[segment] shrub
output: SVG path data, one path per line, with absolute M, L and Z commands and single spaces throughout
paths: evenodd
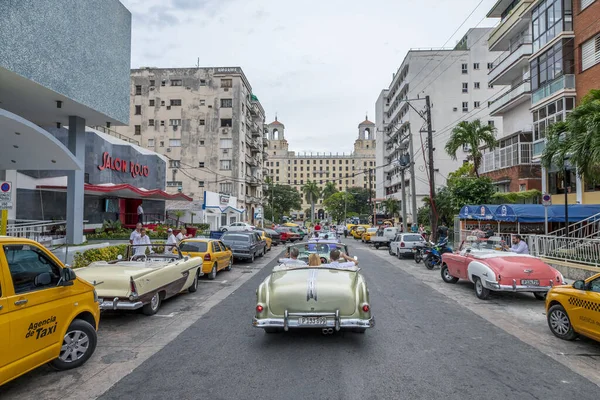
M 116 260 L 119 254 L 125 257 L 127 250 L 127 245 L 118 245 L 116 246 L 110 246 L 102 248 L 95 249 L 91 249 L 81 252 L 76 252 L 73 261 L 72 268 L 80 268 L 88 266 L 91 263 L 97 261 L 105 261 Z

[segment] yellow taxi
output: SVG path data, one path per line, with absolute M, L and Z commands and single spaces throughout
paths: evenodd
M 567 285 L 555 286 L 548 292 L 546 300 L 546 308 L 548 324 L 550 329 L 555 336 L 565 340 L 573 340 L 580 334 L 598 341 L 600 341 L 600 274 L 597 274 L 587 279 L 577 281 L 572 285 Z
M 368 227 L 369 226 L 366 227 L 362 225 L 356 225 L 350 232 L 350 233 L 354 239 L 359 240 L 362 238 L 363 233 L 365 233 Z
M 272 239 L 265 231 L 257 229 L 254 231 L 258 233 L 261 235 L 261 239 L 265 241 L 266 243 L 266 247 L 267 251 L 270 251 L 271 249 L 272 243 Z
M 367 243 L 371 242 L 371 238 L 377 235 L 378 228 L 368 228 L 363 234 L 361 238 L 362 242 Z
M 179 249 L 182 255 L 187 255 L 191 257 L 199 257 L 203 259 L 202 272 L 211 280 L 215 279 L 218 271 L 224 270 L 229 271 L 232 269 L 233 257 L 233 253 L 224 243 L 219 240 L 214 239 L 192 238 L 182 240 L 179 244 Z
M 74 271 L 61 263 L 52 253 L 38 243 L 28 239 L 0 236 L 0 386 L 46 363 L 59 370 L 66 370 L 81 366 L 92 356 L 97 344 L 97 331 L 100 315 L 99 302 L 93 285 L 75 275 Z

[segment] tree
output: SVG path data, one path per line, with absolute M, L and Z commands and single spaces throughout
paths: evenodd
M 317 184 L 316 181 L 312 181 L 308 180 L 307 183 L 302 186 L 302 191 L 304 194 L 307 202 L 311 203 L 311 221 L 314 225 L 314 216 L 315 202 L 320 198 L 322 193 L 320 188 Z
M 267 197 L 267 202 L 265 208 L 265 212 L 269 211 L 272 217 L 271 218 L 273 222 L 277 221 L 277 217 L 281 218 L 292 210 L 296 210 L 300 208 L 302 204 L 302 199 L 299 192 L 294 187 L 286 185 L 272 185 L 269 189 L 269 197 Z
M 563 170 L 567 159 L 573 168 L 576 168 L 579 175 L 584 175 L 591 181 L 597 181 L 600 176 L 600 90 L 594 88 L 583 98 L 580 104 L 566 117 L 565 121 L 558 122 L 550 126 L 546 139 L 546 146 L 541 157 L 541 163 L 546 168 L 550 168 L 554 165 Z
M 176 210 L 172 212 L 176 219 L 176 227 L 179 227 L 180 218 L 181 218 L 186 215 L 186 211 L 182 210 Z
M 329 181 L 325 186 L 322 191 L 322 196 L 325 201 L 328 198 L 332 195 L 338 192 L 335 182 Z
M 355 202 L 351 194 L 346 192 L 336 192 L 324 200 L 323 203 L 324 206 L 333 220 L 339 222 L 343 220 L 348 206 L 350 206 Z
M 400 211 L 399 201 L 393 198 L 389 198 L 384 201 L 384 203 L 387 214 L 388 212 L 393 220 L 394 216 L 394 215 L 398 214 L 398 216 Z
M 372 210 L 369 205 L 369 201 L 373 196 L 373 191 L 362 187 L 352 187 L 347 189 L 346 188 L 346 192 L 352 195 L 353 199 L 354 199 L 353 206 L 348 208 L 348 213 L 353 212 L 359 215 L 372 215 Z
M 498 145 L 495 136 L 496 128 L 490 125 L 483 125 L 479 119 L 470 122 L 468 121 L 463 121 L 453 128 L 450 138 L 445 147 L 447 153 L 453 160 L 457 159 L 457 152 L 460 148 L 469 147 L 469 157 L 473 162 L 475 175 L 479 177 L 478 171 L 482 156 L 479 146 L 483 143 L 488 149 L 492 150 Z

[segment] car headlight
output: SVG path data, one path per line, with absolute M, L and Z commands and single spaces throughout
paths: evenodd
M 98 295 L 95 289 L 93 290 L 94 302 L 99 303 L 99 300 Z

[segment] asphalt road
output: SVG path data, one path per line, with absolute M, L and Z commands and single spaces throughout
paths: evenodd
M 255 289 L 271 270 L 272 263 L 217 305 L 175 339 L 103 394 L 100 399 L 302 399 L 307 398 L 336 399 L 563 399 L 575 396 L 579 400 L 599 398 L 600 389 L 591 382 L 451 300 L 389 263 L 395 260 L 374 255 L 359 244 L 354 247 L 368 282 L 377 325 L 365 334 L 343 333 L 328 336 L 306 331 L 268 335 L 250 325 L 255 303 Z

